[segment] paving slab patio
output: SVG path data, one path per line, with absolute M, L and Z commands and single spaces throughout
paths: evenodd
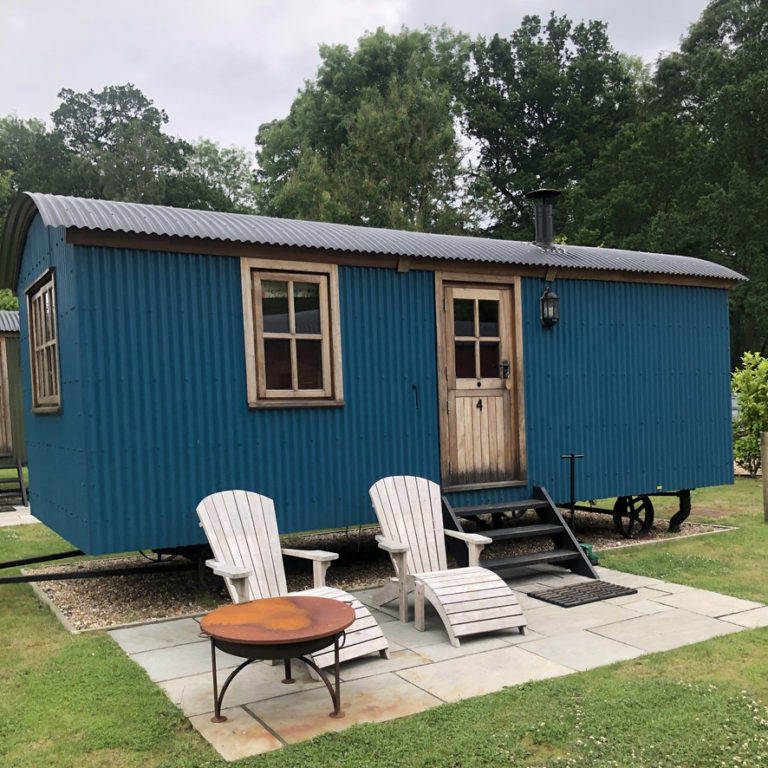
M 441 704 L 491 692 L 533 680 L 561 676 L 653 652 L 667 650 L 749 628 L 768 625 L 768 606 L 651 578 L 598 568 L 602 580 L 638 589 L 637 593 L 572 608 L 561 608 L 532 598 L 529 593 L 584 580 L 550 566 L 539 566 L 508 580 L 523 608 L 529 625 L 524 636 L 515 631 L 496 632 L 464 639 L 459 649 L 452 646 L 436 613 L 427 610 L 426 632 L 417 632 L 412 623 L 399 623 L 395 605 L 376 607 L 371 601 L 372 589 L 356 593 L 379 621 L 391 647 L 389 660 L 377 655 L 343 664 L 341 674 L 342 719 L 330 719 L 331 702 L 324 685 L 311 679 L 303 664 L 294 663 L 295 684 L 284 685 L 282 664 L 253 663 L 234 679 L 224 698 L 225 723 L 211 723 L 213 708 L 209 641 L 199 635 L 198 619 L 179 619 L 115 629 L 108 634 L 158 683 L 206 740 L 228 761 L 258 754 L 326 732 L 343 730 L 356 723 L 379 722 L 419 712 Z M 219 670 L 231 669 L 242 660 L 217 652 Z
M 7 508 L 0 510 L 0 527 L 13 526 L 25 524 L 34 524 L 40 522 L 30 513 L 30 507 L 21 505 L 5 505 Z

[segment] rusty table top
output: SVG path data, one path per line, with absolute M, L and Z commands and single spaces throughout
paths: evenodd
M 203 632 L 216 639 L 235 643 L 259 645 L 278 645 L 299 643 L 332 636 L 341 632 L 353 623 L 356 614 L 351 606 L 338 600 L 318 597 L 297 595 L 293 596 L 260 599 L 219 608 L 203 617 L 200 625 Z

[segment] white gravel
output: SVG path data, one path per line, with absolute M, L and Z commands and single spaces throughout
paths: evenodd
M 130 623 L 205 613 L 230 601 L 223 588 L 212 592 L 201 583 L 197 568 L 182 568 L 190 562 L 180 558 L 168 563 L 165 572 L 37 582 L 46 597 L 76 630 L 104 629 Z M 367 528 L 334 533 L 292 538 L 288 546 L 327 549 L 341 554 L 326 574 L 329 585 L 352 590 L 381 584 L 393 574 L 388 556 L 377 548 L 373 537 L 379 529 Z M 578 540 L 592 545 L 595 551 L 634 543 L 614 532 L 610 515 L 580 512 L 576 518 L 576 532 Z M 136 556 L 48 566 L 43 571 L 52 573 L 149 565 L 158 565 L 140 554 Z M 643 541 L 677 538 L 717 530 L 716 526 L 686 521 L 680 534 L 669 534 L 667 521 L 658 521 Z M 311 563 L 287 558 L 286 569 L 289 591 L 312 587 Z M 496 557 L 523 551 L 534 551 L 543 547 L 530 542 L 499 543 L 485 549 L 484 557 Z M 551 547 L 547 541 L 543 549 Z

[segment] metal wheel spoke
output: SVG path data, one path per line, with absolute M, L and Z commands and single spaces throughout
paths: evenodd
M 619 497 L 614 506 L 614 529 L 627 538 L 633 538 L 637 535 L 641 535 L 648 532 L 653 525 L 654 515 L 653 504 L 647 495 L 635 497 Z

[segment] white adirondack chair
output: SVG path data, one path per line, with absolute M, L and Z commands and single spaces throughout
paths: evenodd
M 205 564 L 224 579 L 233 602 L 238 603 L 256 599 L 296 594 L 317 596 L 340 600 L 352 605 L 357 618 L 347 630 L 344 644 L 340 650 L 340 662 L 377 652 L 388 659 L 388 644 L 378 624 L 365 606 L 353 596 L 342 590 L 325 585 L 325 574 L 331 561 L 338 558 L 338 554 L 319 550 L 281 549 L 273 499 L 252 492 L 237 490 L 230 490 L 209 495 L 198 504 L 197 512 L 215 558 Z M 314 589 L 288 593 L 282 557 L 286 555 L 313 560 Z M 334 664 L 333 646 L 312 655 L 313 661 L 321 668 Z
M 417 630 L 424 630 L 424 599 L 428 599 L 442 619 L 452 645 L 459 648 L 461 637 L 495 630 L 516 629 L 523 635 L 527 624 L 515 594 L 498 575 L 478 565 L 481 549 L 492 541 L 483 535 L 445 530 L 443 525 L 439 485 L 426 479 L 409 476 L 386 477 L 375 483 L 369 491 L 382 531 L 377 538 L 379 546 L 390 554 L 396 575 L 374 600 L 380 605 L 397 598 L 399 602 L 399 617 L 402 622 L 409 619 L 408 592 L 414 591 L 414 621 Z M 469 549 L 469 567 L 448 569 L 444 536 L 451 536 L 465 541 Z

